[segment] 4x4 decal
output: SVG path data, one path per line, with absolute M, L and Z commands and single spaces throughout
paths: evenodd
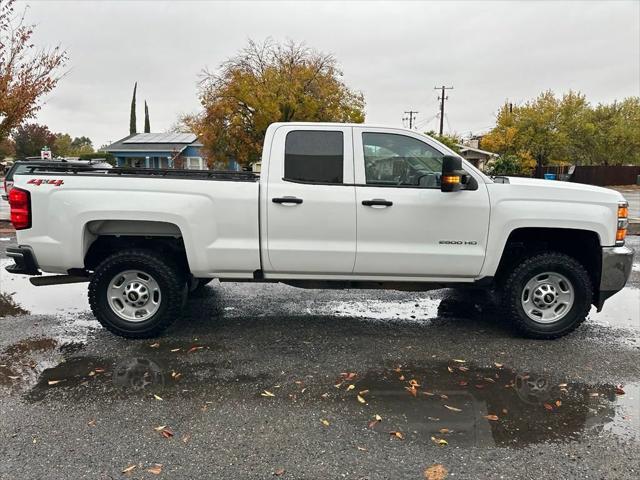
M 64 180 L 60 179 L 31 179 L 26 183 L 38 186 L 39 186 L 43 184 L 50 184 L 56 186 L 61 186 L 64 182 Z

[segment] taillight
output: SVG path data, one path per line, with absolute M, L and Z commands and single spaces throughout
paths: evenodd
M 9 193 L 8 198 L 10 206 L 10 216 L 12 224 L 16 230 L 26 229 L 31 227 L 31 213 L 30 196 L 29 192 L 18 188 L 13 187 Z

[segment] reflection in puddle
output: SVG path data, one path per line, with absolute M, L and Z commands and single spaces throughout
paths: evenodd
M 575 439 L 584 433 L 596 433 L 606 429 L 618 434 L 640 438 L 637 405 L 640 400 L 638 383 L 625 387 L 623 396 L 614 385 L 598 385 L 594 386 L 527 373 L 519 373 L 506 368 L 473 368 L 458 364 L 441 363 L 428 368 L 407 368 L 367 373 L 356 383 L 356 390 L 369 390 L 367 401 L 381 417 L 390 419 L 385 426 L 401 430 L 418 440 L 431 441 L 431 437 L 445 439 L 450 444 L 458 446 L 494 446 L 519 447 L 534 443 Z M 418 383 L 414 396 L 408 389 L 412 380 Z
M 23 340 L 8 347 L 0 356 L 0 387 L 11 389 L 17 388 L 34 383 L 40 374 L 44 370 L 56 364 L 56 360 L 52 358 L 52 353 L 60 343 L 56 340 L 51 338 L 32 338 Z
M 591 435 L 606 431 L 628 438 L 640 439 L 638 404 L 640 400 L 640 383 L 621 386 L 604 384 L 596 385 L 497 367 L 479 368 L 463 363 L 434 362 L 418 367 L 404 366 L 393 369 L 372 370 L 363 374 L 354 374 L 352 379 L 339 385 L 339 393 L 330 395 L 334 402 L 328 406 L 325 391 L 336 392 L 333 385 L 311 385 L 304 399 L 307 406 L 324 404 L 323 409 L 333 409 L 334 421 L 350 423 L 356 432 L 369 423 L 374 414 L 379 414 L 384 420 L 372 429 L 386 437 L 389 431 L 402 431 L 408 441 L 432 442 L 432 438 L 446 440 L 450 446 L 481 446 L 522 447 L 533 443 L 577 440 L 586 433 Z M 268 375 L 246 376 L 206 363 L 182 363 L 178 357 L 163 356 L 160 352 L 152 358 L 137 356 L 116 361 L 91 357 L 74 357 L 43 372 L 25 398 L 30 401 L 82 398 L 102 398 L 106 395 L 125 401 L 131 396 L 147 396 L 161 393 L 164 399 L 177 395 L 207 397 L 214 389 L 217 394 L 247 397 L 246 391 L 259 392 L 274 379 Z M 278 396 L 272 401 L 280 402 L 283 409 L 290 408 L 300 393 L 300 386 L 292 382 L 280 382 Z M 366 399 L 366 408 L 355 400 L 359 393 Z M 411 385 L 416 385 L 413 395 Z

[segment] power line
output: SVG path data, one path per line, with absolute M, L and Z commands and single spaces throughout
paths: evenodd
M 403 117 L 403 122 L 407 120 L 409 121 L 409 129 L 413 129 L 413 124 L 415 120 L 417 113 L 419 113 L 418 111 L 414 111 L 410 110 L 411 111 L 406 111 L 403 113 L 408 114 L 408 117 Z
M 441 94 L 438 98 L 440 101 L 440 123 L 439 134 L 443 136 L 443 127 L 445 106 L 445 100 L 448 100 L 448 96 L 445 96 L 445 90 L 449 90 L 455 88 L 452 86 L 448 87 L 444 86 L 438 87 L 434 87 L 435 90 L 441 89 Z

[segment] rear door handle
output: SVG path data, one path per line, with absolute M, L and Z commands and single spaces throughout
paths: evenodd
M 278 204 L 302 204 L 303 200 L 300 198 L 295 197 L 291 196 L 287 196 L 283 197 L 278 197 L 272 198 L 272 202 Z
M 393 202 L 383 199 L 374 199 L 370 200 L 363 200 L 361 205 L 374 207 L 377 206 L 389 207 L 393 205 Z

